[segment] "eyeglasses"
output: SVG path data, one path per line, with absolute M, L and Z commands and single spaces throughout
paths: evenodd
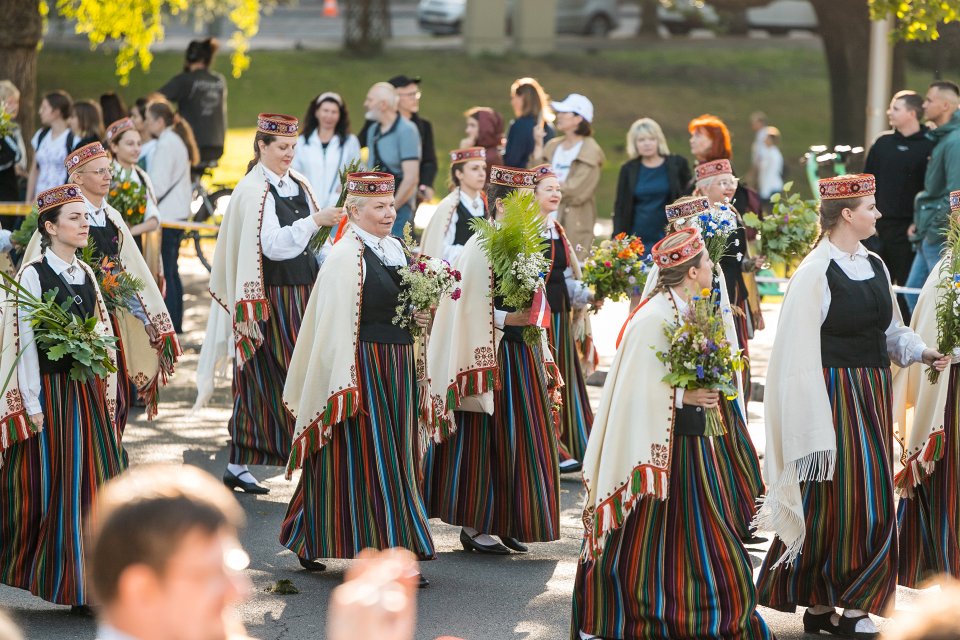
M 739 183 L 739 178 L 725 178 L 717 182 L 719 187 L 724 189 L 731 188 L 736 188 Z
M 110 174 L 111 172 L 109 168 L 100 168 L 100 169 L 84 171 L 77 171 L 77 173 L 91 173 L 96 175 L 99 177 L 103 177 Z
M 413 97 L 417 99 L 421 98 L 422 94 L 419 90 L 415 92 L 411 92 L 399 93 L 399 97 Z

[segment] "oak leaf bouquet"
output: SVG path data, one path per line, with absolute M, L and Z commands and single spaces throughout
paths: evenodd
M 742 352 L 727 341 L 722 313 L 719 304 L 719 291 L 705 288 L 692 298 L 678 325 L 665 327 L 664 331 L 670 345 L 667 351 L 657 353 L 657 358 L 667 366 L 668 373 L 661 379 L 672 387 L 682 389 L 714 389 L 719 391 L 730 401 L 737 397 L 736 373 L 743 368 Z M 722 436 L 725 431 L 719 407 L 707 410 L 705 436 Z
M 793 183 L 789 182 L 784 185 L 782 193 L 775 194 L 771 197 L 772 213 L 761 219 L 754 213 L 743 214 L 744 225 L 758 231 L 759 253 L 767 258 L 770 263 L 784 264 L 789 267 L 807 255 L 815 243 L 820 233 L 819 218 L 819 206 L 817 200 L 802 200 L 799 193 L 790 193 Z
M 582 281 L 593 290 L 595 300 L 622 300 L 634 295 L 638 295 L 643 291 L 652 261 L 642 259 L 645 248 L 640 238 L 620 233 L 611 239 L 602 241 L 599 246 L 593 249 L 583 268 Z

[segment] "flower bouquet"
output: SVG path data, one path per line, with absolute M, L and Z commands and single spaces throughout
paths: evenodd
M 346 183 L 348 174 L 365 171 L 364 165 L 358 157 L 352 161 L 340 171 L 339 176 L 340 184 L 341 188 L 336 207 L 343 207 L 347 194 Z M 313 237 L 308 245 L 308 249 L 314 253 L 319 253 L 329 237 L 332 230 L 330 227 L 321 227 Z M 346 222 L 342 220 L 341 226 Z M 379 170 L 375 167 L 373 171 Z
M 131 170 L 125 171 L 121 167 L 112 177 L 112 181 L 109 193 L 109 202 L 122 216 L 128 227 L 132 227 L 142 222 L 146 211 L 147 193 L 145 186 L 130 179 Z
M 668 326 L 664 330 L 670 345 L 668 351 L 656 353 L 658 359 L 666 365 L 669 373 L 661 379 L 674 388 L 687 389 L 717 389 L 729 400 L 737 398 L 736 372 L 742 370 L 743 362 L 740 349 L 736 349 L 727 341 L 722 314 L 719 308 L 719 290 L 703 289 L 699 295 L 693 296 L 685 313 L 681 316 L 679 326 Z M 725 433 L 719 408 L 707 410 L 705 435 L 717 436 Z
M 7 111 L 6 106 L 4 101 L 0 100 L 0 138 L 5 137 L 13 132 L 15 125 L 12 119 L 11 113 Z
M 91 243 L 78 252 L 78 257 L 90 267 L 94 273 L 108 311 L 112 313 L 120 309 L 128 309 L 129 302 L 145 288 L 142 280 L 125 271 L 117 271 L 115 263 L 104 256 L 99 256 Z
M 960 250 L 960 219 L 952 215 L 947 230 L 946 245 L 948 249 L 940 266 L 938 289 L 936 298 L 937 350 L 944 354 L 952 354 L 960 345 Z M 941 373 L 933 367 L 929 367 L 927 373 L 930 382 L 936 384 Z
M 700 229 L 706 248 L 711 260 L 718 264 L 720 259 L 726 255 L 729 236 L 736 231 L 737 223 L 737 215 L 728 202 L 717 202 L 709 210 L 691 218 L 692 225 Z M 739 239 L 735 244 L 739 246 Z
M 593 249 L 583 268 L 583 283 L 592 288 L 596 300 L 621 300 L 642 292 L 651 263 L 643 261 L 644 245 L 639 238 L 620 233 L 611 239 L 602 241 L 599 246 Z
M 772 213 L 761 220 L 755 213 L 748 213 L 743 216 L 744 224 L 758 231 L 759 253 L 766 257 L 768 262 L 782 264 L 788 267 L 798 262 L 808 253 L 815 243 L 820 231 L 819 222 L 819 207 L 816 200 L 802 200 L 799 193 L 790 193 L 793 183 L 789 182 L 784 185 L 783 194 L 775 194 L 771 197 Z
M 489 259 L 495 278 L 495 295 L 500 296 L 506 306 L 518 309 L 527 309 L 533 304 L 536 295 L 544 296 L 544 279 L 550 263 L 545 254 L 548 244 L 543 235 L 544 225 L 539 213 L 539 209 L 532 191 L 518 191 L 509 195 L 504 202 L 504 214 L 498 223 L 475 217 L 471 223 L 481 246 Z M 528 345 L 540 344 L 543 329 L 536 324 L 523 327 L 523 338 Z
M 57 361 L 68 355 L 74 359 L 69 375 L 73 381 L 85 382 L 94 378 L 102 378 L 118 370 L 110 352 L 116 349 L 117 337 L 105 335 L 98 327 L 99 323 L 95 315 L 79 318 L 70 311 L 71 300 L 60 306 L 55 300 L 56 290 L 49 291 L 40 297 L 34 295 L 8 274 L 0 271 L 0 290 L 6 294 L 8 306 L 11 300 L 28 312 L 29 321 L 34 331 L 34 339 L 50 360 Z M 16 374 L 16 365 L 8 374 L 3 388 L 9 383 L 10 377 Z M 27 345 L 21 345 L 18 361 Z
M 399 273 L 402 282 L 407 286 L 401 290 L 393 324 L 406 328 L 416 336 L 421 335 L 424 329 L 414 322 L 413 313 L 427 311 L 437 307 L 442 297 L 449 294 L 454 301 L 461 297 L 461 289 L 457 286 L 461 279 L 460 272 L 452 268 L 446 260 L 422 255 L 406 268 L 401 269 Z
M 35 204 L 24 219 L 19 227 L 11 233 L 11 242 L 22 248 L 26 248 L 32 238 L 38 227 L 38 220 L 39 214 L 38 209 Z

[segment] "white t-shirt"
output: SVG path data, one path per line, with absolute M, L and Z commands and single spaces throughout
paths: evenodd
M 42 129 L 37 131 L 30 142 L 36 152 L 35 158 L 38 168 L 38 174 L 36 186 L 36 194 L 61 185 L 66 182 L 66 170 L 63 165 L 68 152 L 67 145 L 67 137 L 70 129 L 66 128 L 60 135 L 55 137 L 52 132 L 48 132 L 38 146 L 38 141 Z
M 579 154 L 583 144 L 581 140 L 568 149 L 564 147 L 563 143 L 559 144 L 554 153 L 551 164 L 554 172 L 561 183 L 565 182 L 573 162 Z

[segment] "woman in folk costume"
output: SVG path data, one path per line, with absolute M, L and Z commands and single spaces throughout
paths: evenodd
M 393 323 L 403 283 L 397 272 L 408 265 L 408 253 L 401 241 L 390 235 L 396 216 L 393 178 L 390 174 L 371 172 L 348 175 L 346 206 L 349 225 L 324 262 L 304 317 L 303 328 L 292 357 L 282 399 L 296 418 L 296 433 L 287 473 L 304 468 L 281 527 L 280 543 L 295 553 L 304 569 L 318 571 L 326 568 L 316 558 L 354 558 L 365 548 L 406 547 L 423 560 L 433 559 L 435 551 L 418 477 L 418 464 L 429 425 L 424 422 L 426 384 L 418 380 L 425 365 L 415 357 L 414 339 L 409 329 Z M 429 322 L 429 313 L 413 315 L 422 328 Z M 421 575 L 420 587 L 429 584 Z
M 675 326 L 695 295 L 713 285 L 713 266 L 698 230 L 689 228 L 671 233 L 653 247 L 652 256 L 660 268 L 658 286 L 629 319 L 606 381 L 584 460 L 584 478 L 587 494 L 583 516 L 585 528 L 582 554 L 575 579 L 571 639 L 600 638 L 627 640 L 672 638 L 773 638 L 772 634 L 756 611 L 756 596 L 749 557 L 726 513 L 724 483 L 714 451 L 715 438 L 707 437 L 705 409 L 716 408 L 721 399 L 718 390 L 680 390 L 662 381 L 668 370 L 655 354 L 670 349 L 664 328 Z
M 430 516 L 461 527 L 460 540 L 465 550 L 504 555 L 529 551 L 525 543 L 559 540 L 559 479 L 557 441 L 551 396 L 561 381 L 545 336 L 539 346 L 525 344 L 521 331 L 529 322 L 529 310 L 507 309 L 494 294 L 494 271 L 476 236 L 465 246 L 457 266 L 463 275 L 460 300 L 441 300 L 432 328 L 428 356 L 433 404 L 439 408 L 442 432 L 456 431 L 444 443 L 434 446 L 426 463 L 425 485 Z M 534 189 L 533 171 L 494 166 L 487 189 L 488 203 L 494 216 L 503 212 L 503 200 L 517 189 Z
M 290 169 L 298 137 L 298 120 L 288 115 L 261 113 L 258 118 L 253 160 L 249 163 L 247 173 L 234 190 L 221 225 L 210 278 L 210 293 L 226 313 L 211 312 L 207 333 L 219 335 L 227 333 L 216 328 L 228 315 L 232 326 L 234 406 L 228 425 L 230 436 L 229 462 L 222 480 L 228 487 L 255 494 L 267 494 L 269 489 L 259 484 L 246 465 L 285 465 L 289 457 L 295 422 L 283 405 L 282 392 L 303 317 L 318 271 L 315 255 L 308 250 L 309 243 L 322 226 L 333 227 L 343 215 L 339 208 L 320 209 L 307 178 Z
M 485 157 L 486 153 L 484 147 L 472 147 L 450 151 L 451 169 L 451 180 L 455 188 L 438 205 L 422 237 L 421 244 L 421 254 L 433 257 L 440 257 L 453 264 L 459 256 L 465 244 L 474 233 L 470 223 L 472 219 L 486 217 L 486 204 L 483 198 L 483 191 L 487 176 Z
M 560 433 L 558 447 L 561 473 L 579 471 L 593 420 L 593 415 L 584 379 L 599 365 L 599 357 L 593 345 L 590 322 L 586 312 L 588 305 L 593 302 L 593 292 L 583 285 L 579 260 L 555 217 L 562 198 L 560 183 L 549 164 L 534 167 L 536 185 L 535 192 L 550 242 L 548 253 L 551 263 L 546 290 L 551 312 L 551 321 L 548 336 L 564 384 L 559 412 L 560 418 Z
M 940 375 L 935 383 L 931 383 L 924 371 L 914 367 L 897 371 L 894 380 L 894 413 L 895 433 L 903 449 L 901 461 L 904 468 L 894 480 L 900 497 L 898 508 L 899 549 L 899 584 L 912 588 L 921 588 L 930 577 L 944 573 L 960 579 L 960 506 L 957 499 L 957 488 L 960 483 L 960 437 L 958 421 L 960 414 L 960 370 L 955 360 L 948 376 Z M 933 270 L 924 285 L 912 318 L 911 327 L 926 341 L 935 344 L 938 338 L 937 309 L 945 290 L 940 286 L 944 277 L 953 278 L 948 265 L 943 272 L 944 264 L 959 247 L 951 246 L 948 254 Z M 960 191 L 950 192 L 951 216 L 960 216 Z M 912 408 L 912 416 L 906 413 Z
M 759 529 L 774 531 L 777 537 L 766 555 L 757 584 L 761 604 L 792 613 L 797 605 L 805 606 L 804 630 L 860 638 L 876 638 L 878 630 L 867 614 L 881 614 L 895 593 L 898 566 L 891 457 L 893 419 L 891 401 L 891 360 L 904 367 L 919 361 L 943 371 L 950 361 L 925 345 L 921 337 L 902 324 L 885 265 L 860 242 L 873 235 L 880 214 L 875 205 L 875 178 L 863 173 L 820 180 L 822 238 L 793 275 L 783 303 L 769 366 L 765 397 L 767 494 L 755 520 Z M 846 609 L 840 616 L 833 607 Z
M 111 191 L 121 186 L 125 181 L 143 185 L 146 195 L 142 221 L 130 227 L 130 231 L 159 287 L 163 288 L 163 268 L 160 252 L 161 235 L 160 230 L 160 215 L 157 205 L 157 197 L 151 181 L 146 171 L 138 165 L 141 152 L 141 137 L 132 119 L 128 117 L 112 122 L 106 129 L 106 140 L 113 158 L 112 172 L 114 177 L 111 187 Z
M 123 471 L 127 464 L 119 427 L 114 421 L 117 386 L 114 374 L 81 382 L 70 379 L 71 355 L 53 361 L 35 339 L 29 311 L 18 307 L 16 298 L 8 297 L 3 309 L 1 368 L 4 376 L 15 370 L 3 391 L 0 444 L 0 583 L 24 589 L 46 600 L 73 607 L 73 612 L 90 615 L 91 596 L 86 587 L 82 538 L 84 520 L 93 507 L 100 486 Z M 38 197 L 38 227 L 43 247 L 41 255 L 25 262 L 16 280 L 36 297 L 56 289 L 56 301 L 80 318 L 97 317 L 99 331 L 112 337 L 111 322 L 91 268 L 76 257 L 76 251 L 88 243 L 87 207 L 77 184 L 68 184 L 42 192 Z
M 66 157 L 65 166 L 71 182 L 78 185 L 90 220 L 89 239 L 97 258 L 109 260 L 111 273 L 126 272 L 143 283 L 143 288 L 126 302 L 125 308 L 115 309 L 110 313 L 114 332 L 119 339 L 117 353 L 119 366 L 116 421 L 121 433 L 126 426 L 133 385 L 138 396 L 146 405 L 148 419 L 152 419 L 157 412 L 159 390 L 173 373 L 176 362 L 182 352 L 168 312 L 156 282 L 122 216 L 107 200 L 111 182 L 111 162 L 101 143 L 95 142 L 75 150 Z M 41 237 L 39 232 L 34 234 L 24 254 L 24 263 L 38 257 L 41 251 Z
M 746 423 L 748 400 L 744 397 L 742 381 L 738 378 L 739 393 L 735 399 L 720 398 L 720 406 L 726 432 L 714 440 L 717 461 L 726 488 L 732 524 L 743 542 L 751 544 L 767 541 L 751 531 L 751 523 L 756 511 L 756 501 L 763 494 L 764 486 L 759 459 Z M 665 207 L 668 221 L 668 232 L 695 225 L 698 216 L 710 210 L 710 202 L 705 196 L 687 196 Z M 720 307 L 724 312 L 725 333 L 730 344 L 740 346 L 736 319 L 726 287 L 719 284 L 724 281 L 725 275 L 722 264 L 715 264 L 715 289 L 719 290 Z M 644 300 L 654 294 L 659 280 L 659 268 L 655 263 L 649 272 L 642 296 Z

